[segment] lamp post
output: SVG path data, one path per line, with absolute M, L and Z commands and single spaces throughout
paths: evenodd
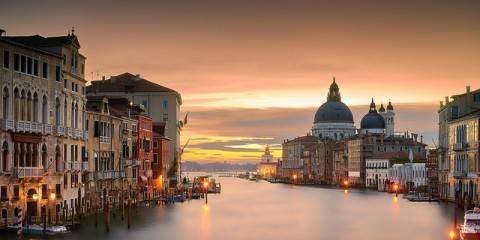
M 208 180 L 206 180 L 203 182 L 203 186 L 205 190 L 205 204 L 208 204 Z
M 398 197 L 398 191 L 399 187 L 397 183 L 396 182 L 393 186 L 393 188 L 395 192 L 395 196 Z
M 298 178 L 297 174 L 295 174 L 292 176 L 293 180 L 293 184 L 296 184 L 297 176 Z

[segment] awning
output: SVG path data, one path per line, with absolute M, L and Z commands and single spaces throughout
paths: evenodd
M 143 180 L 142 181 L 146 182 L 147 181 L 147 177 L 146 177 L 142 175 L 139 177 Z

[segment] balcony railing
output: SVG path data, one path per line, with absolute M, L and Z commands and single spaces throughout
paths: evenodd
M 82 171 L 88 171 L 89 169 L 89 162 L 87 161 L 83 161 L 82 164 Z
M 15 130 L 15 124 L 14 120 L 8 119 L 1 119 L 0 124 L 0 128 L 1 126 L 2 130 L 13 130 L 11 131 Z
M 65 136 L 65 127 L 60 125 L 56 125 L 58 126 L 55 126 L 55 132 L 57 136 Z
M 82 170 L 82 162 L 77 161 L 73 161 L 75 162 L 72 162 L 73 170 L 80 171 Z
M 87 131 L 83 131 L 83 138 L 84 140 L 88 140 L 89 138 L 89 132 Z
M 454 149 L 454 151 L 463 151 L 467 150 L 468 146 L 466 143 L 455 143 L 453 147 Z
M 104 171 L 102 172 L 97 172 L 95 173 L 97 181 L 98 180 L 112 179 L 117 178 L 124 178 L 125 176 L 125 172 L 123 171 Z
M 140 163 L 141 162 L 135 159 L 127 159 L 129 160 L 125 160 L 125 166 L 138 166 Z
M 458 170 L 453 172 L 453 176 L 456 178 L 462 178 L 467 176 L 467 172 L 465 171 Z
M 16 167 L 14 168 L 13 169 L 13 177 L 19 179 L 19 178 L 32 177 L 43 177 L 44 171 L 43 167 Z
M 47 135 L 52 133 L 52 130 L 53 128 L 51 124 L 43 124 L 43 134 Z
M 100 136 L 99 139 L 100 142 L 105 143 L 109 143 L 110 142 L 110 138 L 105 136 Z
M 67 134 L 69 137 L 73 137 L 73 129 L 70 127 L 65 128 L 67 129 Z

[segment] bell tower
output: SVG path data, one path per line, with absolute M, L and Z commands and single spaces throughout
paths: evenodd
M 385 123 L 385 129 L 386 135 L 387 137 L 395 135 L 394 134 L 394 117 L 395 115 L 393 106 L 390 100 L 389 102 L 386 109 L 386 112 L 384 108 L 382 103 L 381 109 L 379 113 L 381 114 L 384 119 Z

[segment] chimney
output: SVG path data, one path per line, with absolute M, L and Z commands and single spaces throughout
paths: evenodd
M 139 80 L 140 78 L 140 74 L 136 74 L 134 80 Z
M 447 96 L 445 96 L 445 104 L 448 104 L 449 102 L 449 97 Z
M 5 36 L 6 36 L 6 31 L 2 29 L 0 29 L 0 37 Z
M 423 135 L 421 135 L 420 137 L 420 141 L 423 145 Z
M 443 101 L 440 101 L 440 106 L 442 109 L 443 105 Z
M 102 80 L 106 80 L 105 76 L 102 76 Z
M 470 93 L 470 86 L 466 86 L 466 93 Z

